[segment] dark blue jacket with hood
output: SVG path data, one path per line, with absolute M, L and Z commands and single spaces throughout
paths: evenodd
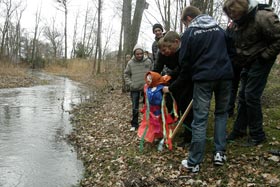
M 194 81 L 201 81 L 224 80 L 228 80 L 233 78 L 233 72 L 231 63 L 228 54 L 227 50 L 226 37 L 224 30 L 218 26 L 215 20 L 211 17 L 203 14 L 196 17 L 192 20 L 189 26 L 185 31 L 182 38 L 181 47 L 179 58 L 179 62 L 182 68 L 180 74 L 178 78 L 171 87 L 172 91 L 172 87 L 183 82 L 187 79 L 191 79 Z

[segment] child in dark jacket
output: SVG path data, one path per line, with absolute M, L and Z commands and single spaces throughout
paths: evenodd
M 170 77 L 169 84 L 173 83 L 177 78 L 180 72 L 181 67 L 179 63 L 180 43 L 181 39 L 178 33 L 174 31 L 168 31 L 164 36 L 164 37 L 159 40 L 158 45 L 159 49 L 158 60 L 155 65 L 153 71 L 160 73 L 166 66 L 169 70 L 165 77 Z M 181 86 L 174 89 L 172 93 L 177 103 L 180 115 L 182 115 L 185 111 L 192 98 L 193 86 L 192 82 L 191 77 L 185 83 L 185 84 Z M 192 134 L 191 125 L 193 118 L 193 114 L 192 109 L 185 119 L 183 124 L 184 128 L 183 137 L 183 141 L 178 145 L 184 147 L 191 142 Z M 168 109 L 172 103 L 170 97 L 167 97 L 167 105 Z

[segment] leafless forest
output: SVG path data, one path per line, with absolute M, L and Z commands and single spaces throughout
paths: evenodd
M 38 7 L 34 15 L 35 15 L 30 22 L 34 22 L 33 30 L 26 30 L 22 24 L 22 17 L 26 12 L 26 8 L 28 5 L 25 0 L 0 0 L 0 60 L 3 62 L 14 63 L 25 62 L 30 64 L 34 68 L 42 66 L 42 64 L 58 61 L 64 62 L 68 59 L 77 58 L 83 58 L 90 59 L 93 64 L 93 72 L 100 73 L 100 65 L 105 58 L 118 56 L 116 61 L 120 61 L 125 55 L 131 53 L 131 50 L 138 40 L 142 22 L 144 21 L 152 26 L 155 22 L 155 20 L 163 25 L 166 31 L 173 30 L 181 33 L 184 27 L 180 21 L 181 10 L 190 4 L 199 7 L 202 11 L 215 17 L 223 28 L 228 22 L 222 11 L 223 0 L 146 0 L 115 0 L 116 5 L 112 11 L 116 12 L 116 17 L 119 17 L 121 28 L 117 31 L 113 31 L 118 34 L 112 35 L 113 29 L 110 25 L 105 27 L 102 23 L 106 16 L 104 12 L 105 1 L 99 0 L 92 0 L 85 10 L 80 10 L 83 14 L 76 13 L 76 19 L 69 24 L 69 10 L 73 11 L 73 7 L 71 7 L 71 0 L 52 0 L 56 9 L 62 12 L 63 30 L 57 27 L 56 18 L 49 16 L 47 23 L 41 14 L 42 7 Z M 280 1 L 276 0 L 260 0 L 260 2 L 270 4 L 275 10 L 279 15 L 280 9 Z M 112 40 L 118 41 L 118 49 L 113 52 L 110 46 Z M 82 25 L 82 33 L 78 33 L 78 19 L 84 20 L 79 25 Z

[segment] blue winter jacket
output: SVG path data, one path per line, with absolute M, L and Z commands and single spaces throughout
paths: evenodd
M 228 54 L 227 50 L 226 37 L 224 30 L 218 26 L 215 20 L 211 17 L 203 14 L 198 16 L 192 20 L 189 26 L 185 31 L 182 38 L 181 48 L 179 58 L 179 62 L 182 68 L 180 76 L 187 76 L 191 73 L 192 81 L 203 81 L 222 80 L 233 79 L 233 72 L 231 63 Z

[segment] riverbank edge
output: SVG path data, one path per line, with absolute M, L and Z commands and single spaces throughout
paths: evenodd
M 26 73 L 26 74 L 22 76 L 12 75 L 0 75 L 0 89 L 9 88 L 25 87 L 29 87 L 42 84 L 46 84 L 46 82 Z
M 72 116 L 71 121 L 73 125 L 73 132 L 69 136 L 69 140 L 75 147 L 81 160 L 83 161 L 85 168 L 84 178 L 80 182 L 80 186 L 84 187 L 103 186 L 123 186 L 127 187 L 138 186 L 205 186 L 232 186 L 249 184 L 253 184 L 257 186 L 269 185 L 274 186 L 280 184 L 279 175 L 280 169 L 275 166 L 275 162 L 279 167 L 279 162 L 271 160 L 271 156 L 267 152 L 268 148 L 279 144 L 274 134 L 269 133 L 270 140 L 263 145 L 248 149 L 239 147 L 240 141 L 229 144 L 227 153 L 229 157 L 229 161 L 225 166 L 219 167 L 213 167 L 212 162 L 212 151 L 213 138 L 207 140 L 207 148 L 202 170 L 200 175 L 191 175 L 180 169 L 180 161 L 187 156 L 187 150 L 176 146 L 172 151 L 165 149 L 161 152 L 157 152 L 157 145 L 145 143 L 143 153 L 139 149 L 139 139 L 136 132 L 129 132 L 131 111 L 131 106 L 129 93 L 122 93 L 120 82 L 113 79 L 104 81 L 106 74 L 84 83 L 90 87 L 95 87 L 96 92 L 96 96 L 94 100 L 90 100 L 75 107 L 71 112 Z M 231 127 L 233 123 L 233 119 L 229 119 L 228 125 Z M 213 123 L 213 116 L 210 116 L 210 124 Z M 96 87 L 96 82 L 103 82 L 103 83 Z M 242 176 L 247 176 L 249 172 L 251 177 L 247 178 Z M 279 74 L 278 67 L 275 75 Z M 273 92 L 267 90 L 269 94 Z M 214 130 L 210 126 L 210 131 Z M 265 122 L 267 124 L 267 118 Z
M 263 145 L 248 149 L 239 147 L 240 141 L 229 144 L 227 152 L 228 156 L 228 161 L 225 166 L 217 168 L 213 167 L 211 149 L 213 143 L 211 139 L 207 140 L 207 147 L 205 158 L 199 175 L 191 175 L 180 170 L 180 161 L 185 158 L 187 154 L 187 150 L 175 146 L 173 152 L 166 149 L 159 153 L 155 144 L 145 144 L 143 153 L 139 149 L 139 139 L 135 132 L 129 132 L 131 111 L 131 106 L 129 93 L 123 93 L 121 90 L 120 75 L 106 74 L 102 74 L 95 77 L 88 77 L 85 79 L 77 79 L 77 75 L 72 77 L 68 75 L 67 77 L 83 84 L 95 91 L 94 97 L 87 101 L 76 106 L 70 112 L 73 131 L 67 138 L 74 147 L 85 168 L 84 176 L 79 185 L 83 187 L 118 186 L 132 187 L 133 186 L 154 186 L 158 187 L 177 186 L 266 186 L 276 186 L 280 185 L 279 177 L 280 169 L 279 160 L 266 152 L 272 148 L 279 147 L 279 118 L 280 110 L 279 83 L 278 78 L 280 74 L 279 67 L 276 67 L 271 75 L 270 81 L 265 91 L 264 100 L 264 124 L 268 137 L 268 141 Z M 7 77 L 4 82 L 8 85 L 9 80 L 12 80 L 14 87 L 21 87 L 21 75 L 16 78 Z M 33 83 L 33 79 L 28 79 L 29 83 L 25 83 L 23 87 L 30 86 L 41 83 Z M 233 120 L 229 119 L 229 127 L 232 127 Z M 212 118 L 209 123 L 213 123 Z

